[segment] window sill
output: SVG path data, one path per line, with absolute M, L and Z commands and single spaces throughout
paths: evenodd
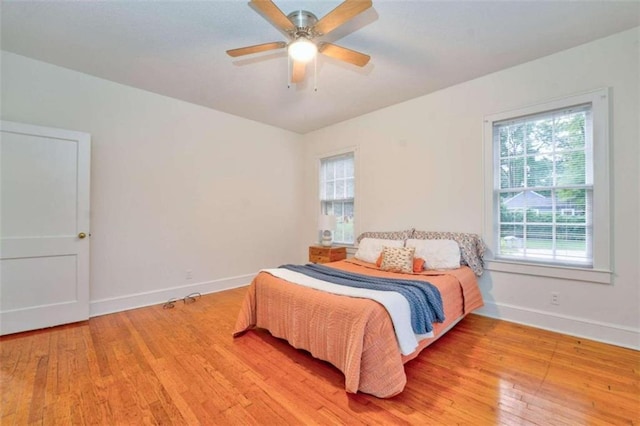
M 589 282 L 604 284 L 611 284 L 612 272 L 607 270 L 589 269 L 565 266 L 545 265 L 503 260 L 504 259 L 494 259 L 490 260 L 485 260 L 485 270 L 525 275 L 537 276 Z

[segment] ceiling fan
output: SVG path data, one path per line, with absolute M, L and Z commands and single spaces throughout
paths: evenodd
M 346 0 L 319 20 L 313 13 L 303 10 L 299 10 L 286 15 L 270 0 L 251 0 L 251 4 L 260 11 L 269 22 L 290 37 L 288 42 L 281 41 L 266 43 L 234 49 L 226 50 L 228 55 L 235 57 L 273 50 L 287 48 L 289 56 L 293 63 L 291 78 L 291 83 L 298 83 L 304 80 L 307 63 L 316 57 L 318 52 L 333 58 L 347 62 L 357 66 L 364 67 L 369 61 L 371 56 L 330 43 L 315 40 L 327 34 L 372 6 L 372 0 Z

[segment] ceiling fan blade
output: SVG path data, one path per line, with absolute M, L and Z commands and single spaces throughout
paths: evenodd
M 270 0 L 251 0 L 251 3 L 259 10 L 263 13 L 266 19 L 279 29 L 288 32 L 294 31 L 296 27 L 279 8 Z
M 226 52 L 229 56 L 236 57 L 256 53 L 272 50 L 279 49 L 286 47 L 286 42 L 271 42 L 267 43 L 240 48 L 228 50 Z
M 319 52 L 330 57 L 350 63 L 357 66 L 362 67 L 366 65 L 370 61 L 370 56 L 359 52 L 336 45 L 329 43 L 321 43 L 319 47 Z
M 323 35 L 328 33 L 372 6 L 372 0 L 346 0 L 318 21 L 314 27 L 315 31 Z
M 299 83 L 303 81 L 304 79 L 307 64 L 303 62 L 298 61 L 294 61 L 293 64 L 293 68 L 292 72 L 291 81 L 293 83 Z

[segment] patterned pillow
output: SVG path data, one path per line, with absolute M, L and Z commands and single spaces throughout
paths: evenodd
M 386 271 L 405 273 L 413 273 L 413 260 L 415 252 L 415 248 L 399 247 L 384 247 L 382 254 L 382 261 L 380 269 Z
M 418 273 L 422 272 L 425 268 L 424 269 L 425 264 L 425 260 L 419 257 L 415 257 L 415 253 L 414 255 L 413 264 L 413 271 L 414 273 Z M 381 252 L 376 262 L 376 267 L 380 268 L 382 263 L 383 255 Z

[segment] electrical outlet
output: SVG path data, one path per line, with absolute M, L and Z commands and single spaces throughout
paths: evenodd
M 551 295 L 551 304 L 555 305 L 559 305 L 559 293 L 555 292 L 552 292 Z
M 187 269 L 185 275 L 187 280 L 191 280 L 193 276 L 192 271 L 191 269 Z

